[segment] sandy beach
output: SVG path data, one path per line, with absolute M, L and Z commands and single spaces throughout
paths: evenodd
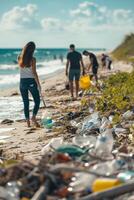
M 1 129 L 13 128 L 14 129 L 3 133 L 1 131 L 0 135 L 8 136 L 10 137 L 4 140 L 5 141 L 0 141 L 1 156 L 8 158 L 19 159 L 28 159 L 40 158 L 42 148 L 48 143 L 50 139 L 59 136 L 63 136 L 66 138 L 68 135 L 67 131 L 61 126 L 53 128 L 52 131 L 48 130 L 44 128 L 36 128 L 32 127 L 28 129 L 24 120 L 19 120 L 6 124 L 1 124 Z M 72 102 L 73 101 L 68 101 L 69 97 L 69 92 L 65 88 L 65 82 L 66 78 L 65 75 L 64 70 L 61 70 L 56 73 L 52 75 L 42 82 L 42 90 L 43 94 L 47 107 L 45 110 L 42 106 L 38 115 L 38 119 L 40 120 L 43 113 L 44 112 L 48 111 L 52 113 L 52 116 L 55 120 L 69 112 L 77 110 L 80 105 L 80 100 Z M 115 73 L 119 71 L 126 71 L 130 72 L 132 70 L 132 66 L 121 62 L 114 62 L 113 67 L 111 71 L 99 69 L 99 77 L 103 76 L 107 76 L 111 74 Z M 18 96 L 19 92 L 17 88 L 13 88 L 13 89 L 1 91 L 0 96 L 10 96 L 14 95 Z

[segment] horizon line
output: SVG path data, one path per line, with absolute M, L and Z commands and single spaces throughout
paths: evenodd
M 69 49 L 69 47 L 36 47 L 36 49 Z M 105 50 L 109 48 L 101 47 L 103 48 L 99 47 L 76 47 L 76 49 L 98 49 L 101 50 L 99 49 Z M 0 47 L 0 49 L 21 49 L 24 47 Z

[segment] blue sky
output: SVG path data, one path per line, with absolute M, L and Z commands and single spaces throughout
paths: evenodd
M 75 43 L 77 47 L 96 48 L 105 48 L 112 49 L 116 47 L 121 41 L 125 35 L 131 32 L 134 32 L 134 0 L 66 0 L 4 0 L 0 0 L 0 43 L 0 47 L 21 47 L 27 42 L 32 40 L 36 42 L 37 47 L 67 47 L 71 43 Z

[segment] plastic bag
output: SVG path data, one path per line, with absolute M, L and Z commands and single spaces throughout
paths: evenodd
M 101 123 L 100 120 L 98 113 L 99 112 L 96 112 L 92 114 L 91 113 L 90 118 L 89 116 L 86 120 L 85 118 L 81 131 L 81 133 L 84 133 L 85 134 L 91 131 L 92 130 L 98 129 L 99 128 Z

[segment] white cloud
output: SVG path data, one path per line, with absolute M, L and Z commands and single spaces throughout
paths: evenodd
M 117 9 L 115 11 L 114 9 L 112 16 L 113 16 L 113 20 L 114 24 L 121 24 L 121 25 L 126 23 L 126 25 L 130 25 L 133 24 L 134 26 L 134 16 L 132 11 L 131 10 Z
M 60 20 L 56 18 L 52 18 L 48 17 L 50 18 L 45 18 L 41 20 L 41 25 L 43 29 L 47 31 L 56 30 L 62 30 L 62 25 Z
M 3 15 L 0 22 L 0 28 L 8 30 L 14 30 L 18 29 L 25 28 L 25 27 L 30 29 L 35 27 L 38 26 L 38 23 L 36 19 L 36 15 L 37 7 L 35 4 L 28 4 L 27 6 L 23 7 L 16 6 L 12 8 L 12 9 L 5 13 Z
M 72 18 L 73 16 L 72 26 L 76 31 L 76 27 L 78 24 L 78 28 L 82 26 L 79 26 L 80 21 L 84 22 L 83 23 L 82 27 L 86 30 L 97 30 L 95 31 L 102 30 L 117 29 L 119 30 L 124 29 L 124 25 L 128 30 L 132 30 L 132 27 L 134 27 L 134 15 L 132 11 L 131 10 L 123 9 L 119 9 L 111 10 L 105 6 L 101 6 L 93 2 L 90 2 L 86 1 L 84 2 L 79 4 L 77 8 L 73 10 L 70 11 L 70 14 Z
M 79 4 L 79 8 L 86 8 L 92 6 L 93 6 L 97 7 L 98 5 L 96 3 L 92 2 L 84 1 L 86 2 L 83 2 Z
M 87 17 L 91 16 L 92 12 L 91 13 L 91 9 L 88 9 L 92 7 L 97 8 L 98 6 L 98 5 L 92 2 L 86 2 L 88 1 L 81 3 L 80 3 L 78 7 L 78 8 L 75 9 L 70 11 L 70 15 L 74 17 Z

